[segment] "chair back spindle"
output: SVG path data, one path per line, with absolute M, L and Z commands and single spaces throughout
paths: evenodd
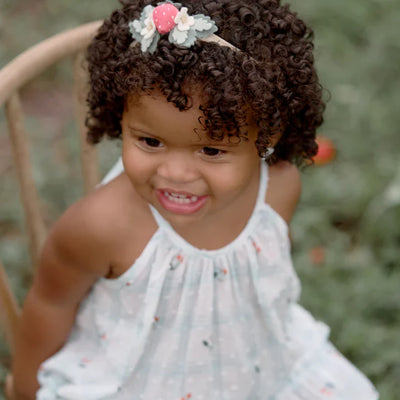
M 87 129 L 85 123 L 88 109 L 86 101 L 86 95 L 88 91 L 88 79 L 87 72 L 84 65 L 85 59 L 85 54 L 81 51 L 75 56 L 74 65 L 74 88 L 75 92 L 74 99 L 75 113 L 78 124 L 80 141 L 82 173 L 84 185 L 85 193 L 89 193 L 99 181 L 99 177 L 97 153 L 92 145 L 89 144 L 87 140 Z
M 31 258 L 33 265 L 37 265 L 41 248 L 46 236 L 46 231 L 40 209 L 38 195 L 32 173 L 29 151 L 29 146 L 27 136 L 24 125 L 24 117 L 19 94 L 14 92 L 6 103 L 6 116 L 12 149 L 14 164 L 17 174 L 20 190 L 20 195 L 25 215 L 26 224 L 28 229 Z
M 87 85 L 87 73 L 85 69 L 84 56 L 85 50 L 101 24 L 101 21 L 89 23 L 54 36 L 34 46 L 22 53 L 0 70 L 0 107 L 5 106 L 7 124 L 9 132 L 14 165 L 20 189 L 20 198 L 24 210 L 25 220 L 29 237 L 31 261 L 34 267 L 38 265 L 40 251 L 47 235 L 47 231 L 41 211 L 40 200 L 34 179 L 29 152 L 29 133 L 25 129 L 23 109 L 21 104 L 20 93 L 22 88 L 49 68 L 63 59 L 74 56 L 74 100 L 75 114 L 79 130 L 79 139 L 81 150 L 81 166 L 85 192 L 91 191 L 99 180 L 97 156 L 95 149 L 87 142 L 85 122 L 87 109 L 86 101 Z M 0 261 L 0 321 L 2 330 L 9 345 L 11 356 L 14 352 L 16 331 L 20 312 L 15 296 L 12 291 L 4 268 Z

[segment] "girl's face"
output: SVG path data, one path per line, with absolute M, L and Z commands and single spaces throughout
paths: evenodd
M 205 222 L 215 223 L 225 221 L 252 210 L 258 187 L 260 160 L 254 143 L 257 137 L 256 127 L 247 127 L 249 141 L 226 138 L 222 141 L 211 140 L 203 131 L 199 121 L 203 114 L 198 108 L 200 104 L 195 97 L 191 110 L 181 112 L 158 92 L 154 91 L 152 95 L 141 96 L 137 101 L 129 101 L 122 118 L 123 144 L 122 154 L 125 171 L 136 191 L 144 200 L 152 205 L 174 226 Z

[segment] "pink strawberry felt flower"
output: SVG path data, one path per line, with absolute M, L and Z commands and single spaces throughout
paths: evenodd
M 173 4 L 165 3 L 160 5 L 155 8 L 152 15 L 154 23 L 157 29 L 160 34 L 165 34 L 170 32 L 174 28 L 176 24 L 175 19 L 179 11 Z

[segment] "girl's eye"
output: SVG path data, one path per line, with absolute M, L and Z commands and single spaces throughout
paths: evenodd
M 139 141 L 145 144 L 146 146 L 154 148 L 160 147 L 162 145 L 160 141 L 157 139 L 152 138 L 148 137 L 143 137 L 139 138 Z
M 201 149 L 202 154 L 203 154 L 210 157 L 213 157 L 222 155 L 225 152 L 223 151 L 215 148 L 209 147 L 205 147 Z

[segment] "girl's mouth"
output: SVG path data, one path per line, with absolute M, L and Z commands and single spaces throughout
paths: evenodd
M 166 210 L 173 213 L 178 214 L 190 214 L 194 213 L 198 211 L 203 207 L 207 200 L 209 195 L 199 196 L 188 193 L 182 192 L 175 192 L 171 190 L 167 189 L 157 189 L 156 192 L 157 197 L 162 207 Z

